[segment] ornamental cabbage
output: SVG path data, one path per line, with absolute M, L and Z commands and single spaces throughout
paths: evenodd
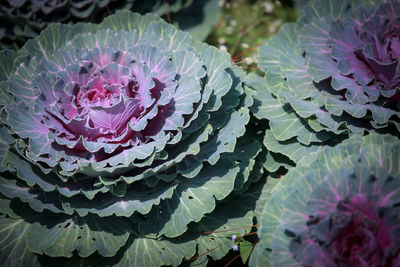
M 18 51 L 5 50 L 0 52 L 0 106 L 0 172 L 0 261 L 3 266 L 20 265 L 24 266 L 80 263 L 94 265 L 155 266 L 180 264 L 184 258 L 188 259 L 207 248 L 209 240 L 199 233 L 218 229 L 228 223 L 237 227 L 252 225 L 253 213 L 249 205 L 236 199 L 253 183 L 260 178 L 260 167 L 255 167 L 255 159 L 262 146 L 250 131 L 245 134 L 253 92 L 242 83 L 243 72 L 232 69 L 229 55 L 194 39 L 188 34 L 150 14 L 144 16 L 126 11 L 121 11 L 98 24 L 80 23 L 73 25 L 53 24 Z M 229 200 L 236 203 L 234 212 L 226 203 L 215 213 L 217 201 Z M 227 251 L 227 247 L 212 258 L 221 258 Z M 243 228 L 237 234 L 248 231 Z
M 398 210 L 399 202 L 398 181 L 400 177 L 398 163 L 400 144 L 398 137 L 400 131 L 399 88 L 399 57 L 395 51 L 399 36 L 399 1 L 349 1 L 313 0 L 305 6 L 297 23 L 284 23 L 278 34 L 269 39 L 258 50 L 257 64 L 265 73 L 265 78 L 252 74 L 246 77 L 246 83 L 256 91 L 252 112 L 266 127 L 263 143 L 267 151 L 263 165 L 270 172 L 277 170 L 287 173 L 271 191 L 272 195 L 259 217 L 260 225 L 258 232 L 260 242 L 255 248 L 250 261 L 250 266 L 399 266 L 400 255 Z
M 400 133 L 399 57 L 396 47 L 398 45 L 400 4 L 399 0 L 377 1 L 349 1 L 315 0 L 308 3 L 304 8 L 297 22 L 284 24 L 276 35 L 269 39 L 258 49 L 257 65 L 266 73 L 264 79 L 254 75 L 249 78 L 249 83 L 257 92 L 252 112 L 259 119 L 267 119 L 269 127 L 266 132 L 264 143 L 268 150 L 282 157 L 280 165 L 289 166 L 299 161 L 304 154 L 318 152 L 323 145 L 332 145 L 354 134 L 363 135 L 376 130 L 385 133 Z
M 313 266 L 398 266 L 400 262 L 400 230 L 399 211 L 400 192 L 399 188 L 400 168 L 398 157 L 400 153 L 400 142 L 395 136 L 371 134 L 363 138 L 355 136 L 335 147 L 326 147 L 319 152 L 303 159 L 281 179 L 280 183 L 273 189 L 271 198 L 264 208 L 258 232 L 260 240 L 252 257 L 251 266 Z

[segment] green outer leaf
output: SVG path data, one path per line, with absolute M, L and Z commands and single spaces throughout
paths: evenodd
M 11 218 L 18 219 L 20 218 L 14 211 L 11 207 L 11 200 L 7 198 L 1 194 L 0 195 L 0 213 L 4 215 L 6 215 Z
M 145 221 L 139 221 L 139 231 L 144 234 L 155 233 L 162 234 L 168 237 L 177 237 L 186 231 L 188 222 L 198 222 L 205 214 L 214 210 L 216 204 L 216 200 L 222 200 L 233 190 L 235 180 L 240 168 L 238 167 L 233 167 L 231 162 L 222 160 L 215 165 L 203 168 L 198 177 L 190 179 L 181 178 L 179 185 L 175 191 L 171 199 L 163 200 L 160 205 L 153 208 L 147 217 Z M 150 226 L 148 221 L 152 221 Z
M 92 24 L 84 23 L 80 23 L 72 26 L 68 25 L 56 24 L 51 25 L 41 32 L 41 33 L 37 38 L 29 40 L 22 49 L 31 57 L 42 58 L 47 58 L 52 56 L 55 51 L 65 46 L 67 42 L 71 40 L 75 35 L 82 33 L 92 32 L 96 31 L 96 26 Z
M 203 43 L 198 42 L 193 44 L 205 65 L 208 78 L 207 84 L 205 86 L 203 95 L 204 95 L 202 102 L 206 103 L 206 110 L 211 111 L 216 111 L 221 107 L 222 103 L 221 98 L 228 93 L 228 92 L 232 87 L 232 80 L 230 74 L 225 70 L 232 66 L 230 62 L 230 54 L 223 52 L 216 48 Z M 206 97 L 211 95 L 210 100 Z M 212 92 L 212 95 L 209 93 Z
M 259 159 L 261 156 L 262 151 L 260 151 L 255 160 L 254 166 L 252 170 L 251 171 L 248 181 L 250 182 L 246 184 L 245 184 L 244 188 L 246 189 L 246 187 L 251 185 L 251 183 L 255 183 L 259 181 L 263 176 L 265 172 L 263 165 Z
M 379 145 L 372 146 L 362 150 L 360 154 L 360 158 L 363 165 L 367 166 L 371 171 L 377 175 L 381 175 L 381 177 L 388 176 L 396 177 L 400 177 L 400 157 L 397 156 L 400 155 L 400 147 L 399 142 L 388 143 L 384 142 L 383 144 Z
M 350 0 L 346 0 L 339 2 L 332 0 L 323 0 L 321 1 L 310 1 L 310 3 L 303 8 L 299 19 L 298 26 L 299 30 L 305 23 L 310 24 L 316 20 L 319 20 L 320 18 L 327 17 L 334 19 L 342 18 L 348 14 Z M 360 4 L 362 2 L 366 2 L 365 0 L 357 2 Z
M 86 1 L 82 1 L 84 2 L 80 4 L 82 5 L 74 5 L 74 2 L 71 2 L 71 6 L 69 9 L 69 11 L 74 17 L 82 19 L 88 18 L 92 13 L 96 7 L 97 2 L 88 1 L 90 4 L 86 6 L 83 6 L 83 3 Z M 76 7 L 76 8 L 73 7 L 77 6 Z
M 205 215 L 203 219 L 197 224 L 195 229 L 197 233 L 207 233 L 201 235 L 196 241 L 198 248 L 197 255 L 204 255 L 199 257 L 190 264 L 193 266 L 206 265 L 209 256 L 214 260 L 218 260 L 222 258 L 231 250 L 232 246 L 231 238 L 234 233 L 239 237 L 250 232 L 253 224 L 253 217 L 254 199 L 242 199 L 238 196 L 230 198 L 227 203 L 222 203 L 210 214 Z M 252 194 L 252 190 L 250 189 L 247 194 Z
M 150 212 L 151 208 L 159 204 L 161 200 L 171 198 L 178 184 L 176 181 L 175 181 L 168 184 L 166 183 L 159 184 L 153 188 L 149 188 L 134 184 L 129 188 L 126 191 L 123 195 L 117 198 L 115 195 L 109 194 L 103 194 L 91 200 L 87 200 L 86 198 L 80 197 L 69 198 L 61 197 L 60 201 L 66 213 L 70 213 L 75 210 L 81 217 L 85 216 L 89 213 L 99 215 L 100 217 L 104 217 L 113 215 L 126 217 L 130 217 L 134 212 L 138 212 L 142 214 L 146 214 Z
M 310 144 L 309 146 L 303 145 L 295 140 L 289 140 L 284 142 L 280 142 L 276 140 L 273 134 L 270 130 L 267 130 L 263 142 L 265 147 L 270 151 L 277 153 L 283 154 L 296 163 L 299 161 L 306 155 L 317 152 L 323 148 L 323 144 Z
M 276 81 L 271 84 L 271 91 L 276 97 L 281 98 L 285 97 L 288 95 L 293 95 L 300 99 L 306 99 L 313 96 L 316 93 L 309 89 L 313 87 L 313 82 L 306 70 L 306 64 L 301 52 L 297 47 L 297 33 L 295 30 L 295 24 L 289 23 L 285 23 L 281 28 L 277 34 L 267 41 L 264 45 L 259 47 L 258 52 L 258 58 L 257 63 L 263 70 L 274 75 L 271 78 Z M 287 81 L 284 82 L 278 79 L 279 76 Z
M 129 229 L 128 221 L 124 221 L 113 216 L 111 217 L 102 218 L 95 216 L 75 217 L 61 216 L 50 216 L 43 214 L 38 214 L 36 220 L 43 220 L 47 223 L 44 225 L 37 221 L 29 225 L 26 235 L 26 241 L 30 250 L 35 253 L 40 254 L 44 253 L 52 257 L 71 257 L 74 250 L 77 250 L 79 256 L 84 257 L 88 256 L 96 251 L 101 255 L 108 257 L 114 256 L 121 247 L 125 244 L 130 234 L 123 229 Z
M 237 111 L 235 111 L 230 115 L 230 119 L 226 125 L 213 136 L 211 138 L 209 141 L 201 146 L 201 150 L 199 154 L 195 156 L 199 161 L 203 161 L 207 160 L 209 163 L 214 164 L 219 160 L 221 153 L 228 152 L 233 152 L 235 148 L 236 142 L 238 137 L 242 136 L 245 132 L 245 126 L 248 122 L 250 118 L 249 111 L 247 108 L 241 108 Z
M 2 165 L 7 167 L 7 169 L 11 170 L 16 172 L 16 176 L 26 183 L 30 187 L 37 185 L 45 191 L 48 192 L 53 191 L 56 187 L 52 184 L 47 182 L 45 175 L 40 175 L 40 171 L 35 168 L 24 159 L 14 152 L 14 150 L 9 150 L 5 155 L 3 160 Z
M 280 65 L 280 57 L 284 55 L 285 53 L 290 52 L 297 54 L 296 52 L 295 46 L 297 38 L 296 34 L 294 32 L 295 23 L 285 23 L 282 27 L 277 34 L 273 36 L 262 46 L 258 48 L 258 65 L 263 71 L 267 70 L 275 74 L 280 74 L 281 70 Z M 286 73 L 282 73 L 282 77 L 286 77 Z
M 190 33 L 195 39 L 200 40 L 205 40 L 205 39 L 211 31 L 214 25 L 218 22 L 220 13 L 222 8 L 221 7 L 218 0 L 205 0 L 201 1 L 193 1 L 193 4 L 186 8 L 181 10 L 175 14 L 172 15 L 173 21 L 177 24 L 180 29 Z
M 251 174 L 254 169 L 255 163 L 255 159 L 261 150 L 262 144 L 251 135 L 249 134 L 245 134 L 245 137 L 239 138 L 237 144 L 233 153 L 226 153 L 224 158 L 230 159 L 234 162 L 239 164 L 240 170 L 235 180 L 235 191 L 242 189 L 245 186 L 249 179 Z
M 208 121 L 214 129 L 214 133 L 206 143 L 201 144 L 199 153 L 193 154 L 182 161 L 182 163 L 177 165 L 178 170 L 184 177 L 192 178 L 196 175 L 205 161 L 214 164 L 218 161 L 222 153 L 228 152 L 232 152 L 234 148 L 238 137 L 242 136 L 245 130 L 245 126 L 249 120 L 248 110 L 247 107 L 252 104 L 252 98 L 253 90 L 246 88 L 243 90 L 242 83 L 239 78 L 243 74 L 239 72 L 229 72 L 229 73 L 233 79 L 233 86 L 227 94 L 222 97 L 224 108 L 212 113 Z
M 263 166 L 268 172 L 272 173 L 277 171 L 281 167 L 285 167 L 283 168 L 288 169 L 295 166 L 295 165 L 292 161 L 282 154 L 278 153 L 271 152 L 264 148 L 265 151 L 258 158 L 261 162 Z
M 167 265 L 177 266 L 181 263 L 183 258 L 189 259 L 190 257 L 194 255 L 196 248 L 196 244 L 194 240 L 177 240 L 161 239 L 161 240 L 146 238 L 142 238 L 138 237 L 133 240 L 133 242 L 125 252 L 123 257 L 115 266 L 144 266 L 155 267 Z
M 84 217 L 55 214 L 45 211 L 41 213 L 34 212 L 29 206 L 16 199 L 11 201 L 1 197 L 0 213 L 6 214 L 15 220 L 16 224 L 22 227 L 7 228 L 7 236 L 19 235 L 21 239 L 20 244 L 25 241 L 29 251 L 38 254 L 45 254 L 52 257 L 71 257 L 75 249 L 81 257 L 86 257 L 96 251 L 102 255 L 107 257 L 114 256 L 121 246 L 125 245 L 133 226 L 129 220 L 118 218 L 114 216 L 103 218 L 96 216 L 88 216 Z
M 271 267 L 271 262 L 270 264 L 269 256 L 270 252 L 265 249 L 263 245 L 263 243 L 257 243 L 253 249 L 253 252 L 251 256 L 250 255 L 249 266 L 254 267 Z
M 355 0 L 350 0 L 351 5 L 354 7 L 356 7 L 360 5 L 365 6 L 363 7 L 368 6 L 375 7 L 380 4 L 389 2 L 392 0 L 361 0 L 363 1 Z
M 28 164 L 27 159 L 19 155 L 13 150 L 6 150 L 4 156 L 2 164 L 4 166 L 9 170 L 15 171 L 17 177 L 26 183 L 29 187 L 39 186 L 42 190 L 46 192 L 50 192 L 56 190 L 62 195 L 67 197 L 71 197 L 75 195 L 82 194 L 88 199 L 93 199 L 97 193 L 105 193 L 110 190 L 105 186 L 96 188 L 92 186 L 91 187 L 85 186 L 85 182 L 77 182 L 69 181 L 65 182 L 61 181 L 59 177 L 53 173 L 44 174 L 41 170 L 32 164 Z
M 11 145 L 14 141 L 14 139 L 9 132 L 9 131 L 5 126 L 1 125 L 0 126 L 0 170 L 6 169 L 7 168 L 7 164 L 5 161 L 5 157 L 6 159 L 8 152 L 9 154 L 10 147 L 10 143 Z
M 192 38 L 188 33 L 178 30 L 172 25 L 161 21 L 158 23 L 154 22 L 148 24 L 146 31 L 146 39 L 154 45 L 159 45 L 159 43 L 166 43 L 167 47 L 168 47 L 168 51 L 172 51 L 180 49 L 187 49 L 192 50 L 193 42 L 194 42 Z
M 143 33 L 145 30 L 147 25 L 154 21 L 163 21 L 159 17 L 153 14 L 147 14 L 143 16 L 139 15 L 139 14 L 124 10 L 120 10 L 115 13 L 115 16 L 110 16 L 104 19 L 102 23 L 99 24 L 99 29 L 110 29 L 117 32 L 121 30 L 125 30 L 129 32 L 135 29 L 139 30 L 140 33 Z
M 196 133 L 189 136 L 185 139 L 180 141 L 178 148 L 176 146 L 166 147 L 166 150 L 172 150 L 168 155 L 168 159 L 157 166 L 153 166 L 144 170 L 140 173 L 134 176 L 121 176 L 117 179 L 108 179 L 101 177 L 100 182 L 105 185 L 111 185 L 121 181 L 130 184 L 138 180 L 149 177 L 166 170 L 175 164 L 180 162 L 188 155 L 194 155 L 200 152 L 200 144 L 208 140 L 209 136 L 212 132 L 212 128 L 210 125 L 206 125 L 206 126 L 200 129 Z
M 40 266 L 37 256 L 30 251 L 26 245 L 25 236 L 29 224 L 19 217 L 19 219 L 9 218 L 3 215 L 0 215 L 0 265 L 5 266 Z
M 71 196 L 67 197 L 61 196 L 54 191 L 48 192 L 44 192 L 35 187 L 31 187 L 17 180 L 0 177 L 0 192 L 9 198 L 17 198 L 24 202 L 27 202 L 36 212 L 41 212 L 45 209 L 49 210 L 55 213 L 62 213 L 71 214 L 76 211 L 80 216 L 84 216 L 89 213 L 93 214 L 97 214 L 102 217 L 109 216 L 114 214 L 118 216 L 130 217 L 135 211 L 143 214 L 147 214 L 153 205 L 159 204 L 161 199 L 170 198 L 177 185 L 176 182 L 165 184 L 167 183 L 160 184 L 154 188 L 147 188 L 139 185 L 131 187 L 128 191 L 118 198 L 111 194 L 102 194 L 93 199 L 89 200 L 85 197 L 81 196 Z M 31 173 L 34 178 L 36 174 L 28 171 L 31 169 L 21 168 L 18 170 L 29 170 L 24 173 Z M 20 162 L 30 166 L 27 162 L 18 159 Z
M 253 244 L 248 241 L 242 241 L 240 242 L 239 243 L 239 248 L 240 254 L 243 264 L 245 264 L 250 256 L 252 252 L 253 248 Z
M 258 198 L 256 202 L 256 207 L 254 211 L 257 222 L 261 221 L 263 211 L 265 206 L 271 198 L 272 197 L 272 193 L 275 187 L 279 184 L 281 180 L 279 178 L 275 178 L 271 176 L 268 176 L 266 180 L 266 181 L 261 189 L 261 193 Z
M 49 133 L 49 129 L 42 124 L 37 116 L 35 116 L 30 108 L 23 103 L 22 103 L 14 107 L 13 111 L 8 113 L 8 117 L 6 123 L 9 127 L 10 126 L 14 133 L 16 133 L 22 138 L 29 138 L 33 140 L 36 139 L 44 139 L 44 140 L 48 139 Z M 30 144 L 32 150 L 36 151 L 41 150 L 34 147 L 38 143 L 33 143 L 35 144 Z M 41 142 L 40 144 L 42 145 L 45 143 Z
M 5 196 L 11 199 L 16 198 L 24 202 L 28 202 L 32 209 L 38 212 L 42 212 L 44 209 L 49 210 L 55 213 L 60 213 L 64 212 L 61 207 L 56 194 L 52 193 L 44 193 L 41 191 L 35 190 L 34 188 L 26 186 L 25 184 L 20 183 L 13 179 L 6 179 L 0 176 L 0 192 Z M 72 212 L 68 213 L 72 215 Z
M 115 52 L 116 50 L 129 51 L 136 49 L 140 42 L 143 31 L 140 32 L 136 29 L 129 32 L 125 30 L 114 31 L 107 28 L 108 29 L 99 29 L 94 32 L 89 32 L 85 34 L 81 34 L 72 39 L 70 42 L 71 47 L 69 46 L 62 49 L 66 52 L 62 54 L 58 53 L 54 55 L 53 59 L 56 63 L 64 66 L 68 66 L 72 63 L 69 59 L 77 58 L 81 57 L 84 52 L 92 49 L 97 50 L 103 48 L 112 48 Z M 138 24 L 141 20 L 138 16 Z M 148 46 L 151 48 L 152 46 Z

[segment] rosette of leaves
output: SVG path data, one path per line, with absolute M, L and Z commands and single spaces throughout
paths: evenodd
M 400 165 L 398 157 L 400 153 L 400 141 L 394 136 L 371 134 L 362 138 L 355 136 L 335 147 L 326 147 L 318 153 L 304 158 L 297 167 L 290 170 L 272 191 L 272 197 L 264 208 L 258 232 L 260 239 L 251 260 L 251 266 L 398 266 L 400 262 L 400 232 L 399 209 L 400 193 L 399 189 Z
M 399 17 L 400 1 L 349 1 L 315 0 L 308 3 L 304 8 L 298 22 L 284 24 L 278 33 L 258 49 L 257 65 L 265 72 L 265 81 L 257 77 L 253 82 L 258 88 L 253 113 L 257 118 L 269 120 L 269 126 L 264 143 L 271 152 L 283 154 L 296 163 L 306 153 L 315 151 L 327 142 L 336 142 L 338 136 L 357 134 L 362 135 L 372 130 L 378 130 L 382 132 L 400 132 L 399 89 L 399 56 L 396 52 L 399 38 Z
M 242 72 L 232 70 L 229 55 L 198 41 L 152 14 L 143 16 L 127 11 L 121 11 L 98 24 L 52 25 L 18 51 L 1 50 L 0 87 L 1 100 L 0 175 L 0 261 L 2 265 L 32 266 L 39 262 L 45 265 L 48 260 L 70 260 L 93 264 L 119 264 L 125 266 L 147 266 L 176 265 L 196 254 L 196 244 L 201 246 L 202 238 L 187 229 L 208 228 L 200 220 L 215 209 L 217 201 L 227 200 L 232 191 L 240 192 L 251 179 L 255 158 L 261 147 L 260 142 L 245 133 L 249 117 L 248 107 L 252 105 L 252 90 L 242 85 Z M 250 211 L 242 213 L 244 226 L 250 225 L 254 214 Z
M 35 37 L 45 28 L 51 23 L 57 22 L 61 22 L 65 23 L 82 21 L 98 23 L 106 16 L 112 14 L 117 10 L 128 9 L 142 14 L 152 12 L 158 15 L 167 17 L 172 20 L 171 22 L 180 27 L 180 29 L 185 30 L 200 40 L 204 40 L 218 20 L 219 16 L 220 8 L 217 0 L 196 1 L 190 0 L 130 0 L 126 1 L 108 0 L 89 0 L 84 1 L 76 0 L 42 0 L 28 1 L 24 0 L 16 1 L 7 0 L 0 4 L 0 48 L 4 49 L 7 48 L 17 49 L 21 47 L 31 38 Z

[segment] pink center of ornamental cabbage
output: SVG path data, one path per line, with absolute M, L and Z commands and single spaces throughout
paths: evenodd
M 57 104 L 46 110 L 50 121 L 47 125 L 59 138 L 76 142 L 80 137 L 87 141 L 114 144 L 135 145 L 146 142 L 145 133 L 155 129 L 154 124 L 159 124 L 156 114 L 149 118 L 148 126 L 138 132 L 131 128 L 152 109 L 156 106 L 164 89 L 171 90 L 171 84 L 175 84 L 170 77 L 159 76 L 147 68 L 145 64 L 131 59 L 129 55 L 119 52 L 113 52 L 112 56 L 109 51 L 92 50 L 88 54 L 93 56 L 91 61 L 83 60 L 78 64 L 71 64 L 67 70 L 69 82 L 62 79 L 56 83 L 62 90 L 55 90 L 55 94 L 58 99 Z M 160 106 L 158 113 L 162 112 L 162 107 L 173 104 L 173 99 L 169 99 Z M 75 147 L 82 148 L 81 144 Z

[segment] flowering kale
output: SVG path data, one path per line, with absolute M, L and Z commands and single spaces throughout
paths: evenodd
M 284 156 L 281 165 L 297 163 L 303 155 L 319 151 L 322 145 L 340 142 L 344 135 L 358 134 L 362 135 L 377 129 L 382 132 L 400 132 L 400 121 L 399 90 L 400 80 L 398 47 L 399 43 L 400 0 L 388 1 L 351 1 L 315 0 L 308 3 L 304 8 L 299 19 L 295 24 L 291 23 L 284 24 L 278 33 L 259 48 L 257 61 L 260 68 L 265 71 L 265 79 L 258 77 L 249 77 L 249 83 L 257 92 L 255 103 L 252 110 L 255 116 L 260 119 L 268 119 L 269 126 L 263 143 L 271 153 Z
M 400 143 L 396 137 L 375 134 L 378 132 L 399 135 L 400 129 L 399 82 L 399 57 L 396 53 L 399 36 L 400 1 L 350 1 L 314 0 L 304 7 L 299 20 L 294 24 L 284 24 L 278 33 L 259 48 L 257 64 L 266 73 L 264 78 L 253 74 L 248 76 L 246 81 L 256 92 L 252 112 L 259 120 L 268 119 L 268 124 L 263 143 L 268 151 L 264 165 L 270 172 L 282 167 L 290 170 L 272 190 L 272 197 L 265 206 L 258 232 L 260 243 L 255 248 L 249 265 L 256 266 L 362 266 L 398 266 L 400 258 L 398 207 L 399 200 L 398 183 L 398 159 Z M 350 139 L 335 147 L 330 148 L 350 136 Z
M 242 213 L 224 212 L 207 217 L 216 207 L 216 201 L 226 199 L 232 192 L 242 190 L 248 181 L 253 181 L 250 174 L 254 166 L 254 157 L 260 152 L 260 142 L 244 135 L 249 117 L 248 107 L 252 104 L 252 92 L 241 83 L 242 72 L 231 70 L 229 55 L 198 41 L 152 14 L 144 16 L 128 12 L 120 12 L 107 18 L 100 24 L 52 25 L 17 52 L 6 50 L 0 52 L 0 102 L 1 106 L 0 121 L 0 214 L 0 265 L 18 265 L 29 266 L 49 260 L 47 256 L 73 259 L 85 262 L 87 257 L 96 264 L 120 264 L 126 266 L 146 266 L 177 265 L 184 259 L 196 254 L 196 243 L 202 250 L 202 237 L 189 234 L 195 229 L 205 232 L 221 226 L 220 221 L 234 223 L 237 215 L 236 227 L 252 225 L 253 212 Z
M 400 152 L 400 143 L 396 137 L 372 134 L 363 138 L 354 137 L 335 147 L 327 147 L 319 152 L 301 160 L 296 168 L 291 169 L 286 176 L 282 177 L 281 183 L 273 190 L 271 199 L 264 208 L 259 231 L 260 243 L 257 247 L 252 259 L 253 265 L 264 266 L 269 262 L 273 266 L 398 266 L 400 262 L 400 224 L 399 217 L 400 191 L 399 187 L 400 171 L 400 163 L 398 159 Z

